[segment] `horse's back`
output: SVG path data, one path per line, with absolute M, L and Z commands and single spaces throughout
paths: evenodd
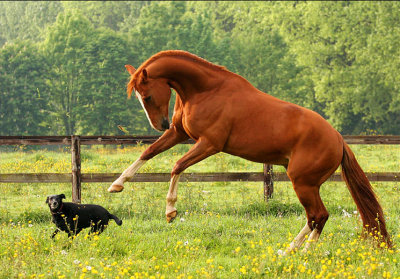
M 315 157 L 327 152 L 333 155 L 341 144 L 341 136 L 330 124 L 317 113 L 310 110 L 294 104 L 280 100 L 265 93 L 260 92 L 249 96 L 242 96 L 237 98 L 236 103 L 230 106 L 237 108 L 233 113 L 231 132 L 224 151 L 256 162 L 287 165 L 294 153 L 299 152 L 299 153 L 308 152 L 308 156 Z

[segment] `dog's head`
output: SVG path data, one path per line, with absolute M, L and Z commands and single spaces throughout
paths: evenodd
M 66 198 L 64 194 L 59 194 L 61 195 L 52 195 L 47 197 L 46 202 L 49 206 L 52 211 L 58 210 L 61 207 L 62 203 L 62 199 L 64 199 Z

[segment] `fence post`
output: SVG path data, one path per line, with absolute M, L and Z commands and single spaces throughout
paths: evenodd
M 268 164 L 263 164 L 264 170 L 264 200 L 267 201 L 268 201 L 269 198 L 272 198 L 273 190 L 273 166 Z
M 71 135 L 71 152 L 72 174 L 72 202 L 77 203 L 81 203 L 81 169 L 80 148 L 80 136 Z

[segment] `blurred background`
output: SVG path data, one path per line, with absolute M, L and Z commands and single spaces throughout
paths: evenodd
M 136 67 L 160 50 L 175 49 L 186 50 L 243 76 L 259 89 L 277 97 L 317 111 L 343 134 L 400 134 L 400 7 L 400 2 L 301 2 L 179 1 L 175 2 L 165 1 L 81 1 L 1 1 L 0 7 L 0 135 L 133 135 L 158 134 L 149 125 L 136 98 L 127 99 L 125 86 L 129 76 L 124 67 L 127 63 Z

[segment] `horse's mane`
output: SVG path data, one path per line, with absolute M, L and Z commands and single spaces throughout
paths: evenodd
M 204 65 L 212 68 L 218 70 L 229 72 L 225 67 L 214 64 L 198 56 L 193 54 L 186 51 L 178 50 L 168 50 L 164 51 L 161 51 L 156 54 L 152 56 L 147 60 L 135 71 L 134 75 L 132 75 L 130 80 L 127 85 L 127 93 L 130 98 L 133 88 L 134 89 L 136 81 L 138 77 L 142 70 L 155 61 L 160 58 L 165 57 L 179 57 L 193 61 Z

